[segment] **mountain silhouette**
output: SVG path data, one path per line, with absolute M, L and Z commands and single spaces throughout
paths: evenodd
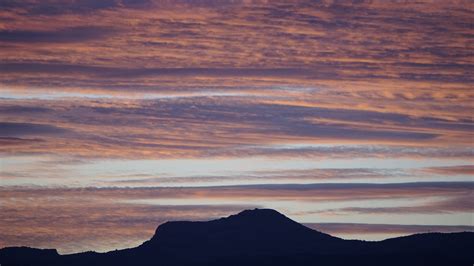
M 138 247 L 104 253 L 88 252 L 66 255 L 60 255 L 54 250 L 48 249 L 44 250 L 25 247 L 12 247 L 0 249 L 0 262 L 1 266 L 35 265 L 168 265 L 370 265 L 474 265 L 474 232 L 450 233 L 433 233 L 419 234 L 374 242 L 354 240 L 344 240 L 306 227 L 271 209 L 254 209 L 224 218 L 203 222 L 189 222 L 185 221 L 167 222 L 158 227 L 153 237 Z

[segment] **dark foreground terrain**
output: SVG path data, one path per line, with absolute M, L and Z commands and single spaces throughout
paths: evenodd
M 138 247 L 104 253 L 89 252 L 67 255 L 60 255 L 54 250 L 45 250 L 23 247 L 4 248 L 0 250 L 0 262 L 1 266 L 16 265 L 133 265 L 291 265 L 432 265 L 474 265 L 474 232 L 450 233 L 446 234 L 436 233 L 419 234 L 376 242 L 370 242 L 340 239 L 308 228 L 273 210 L 267 209 L 245 210 L 237 215 L 206 222 L 168 222 L 159 226 L 154 236 Z

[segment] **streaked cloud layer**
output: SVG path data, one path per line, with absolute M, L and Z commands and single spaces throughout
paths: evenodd
M 135 245 L 150 237 L 158 223 L 171 219 L 207 219 L 229 214 L 245 208 L 272 207 L 315 228 L 349 238 L 377 239 L 416 232 L 472 230 L 474 136 L 472 74 L 474 70 L 472 16 L 474 6 L 471 1 L 443 1 L 407 3 L 376 1 L 353 4 L 328 1 L 313 2 L 219 1 L 5 1 L 0 0 L 0 177 L 0 204 L 1 246 L 24 245 L 59 248 L 62 253 L 89 249 L 108 250 Z

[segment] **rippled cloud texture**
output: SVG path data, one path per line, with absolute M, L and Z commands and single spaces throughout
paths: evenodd
M 92 250 L 103 251 L 133 246 L 149 238 L 160 223 L 169 220 L 205 220 L 256 207 L 274 208 L 313 228 L 346 238 L 375 239 L 427 231 L 473 231 L 474 173 L 473 74 L 474 70 L 472 17 L 474 6 L 471 1 L 433 1 L 406 3 L 375 1 L 353 4 L 328 1 L 132 1 L 16 1 L 0 0 L 0 228 L 0 246 L 22 245 L 55 248 L 64 253 Z

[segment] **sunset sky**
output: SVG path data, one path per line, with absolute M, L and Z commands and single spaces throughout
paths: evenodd
M 150 238 L 159 224 L 169 220 L 205 220 L 228 215 L 250 208 L 273 208 L 308 226 L 343 238 L 373 240 L 428 231 L 473 231 L 474 195 L 474 1 L 431 1 L 423 3 L 376 1 L 351 5 L 346 1 L 297 1 L 289 2 L 238 1 L 0 0 L 0 247 L 21 245 L 57 249 L 61 254 L 89 250 L 104 251 L 135 246 Z

